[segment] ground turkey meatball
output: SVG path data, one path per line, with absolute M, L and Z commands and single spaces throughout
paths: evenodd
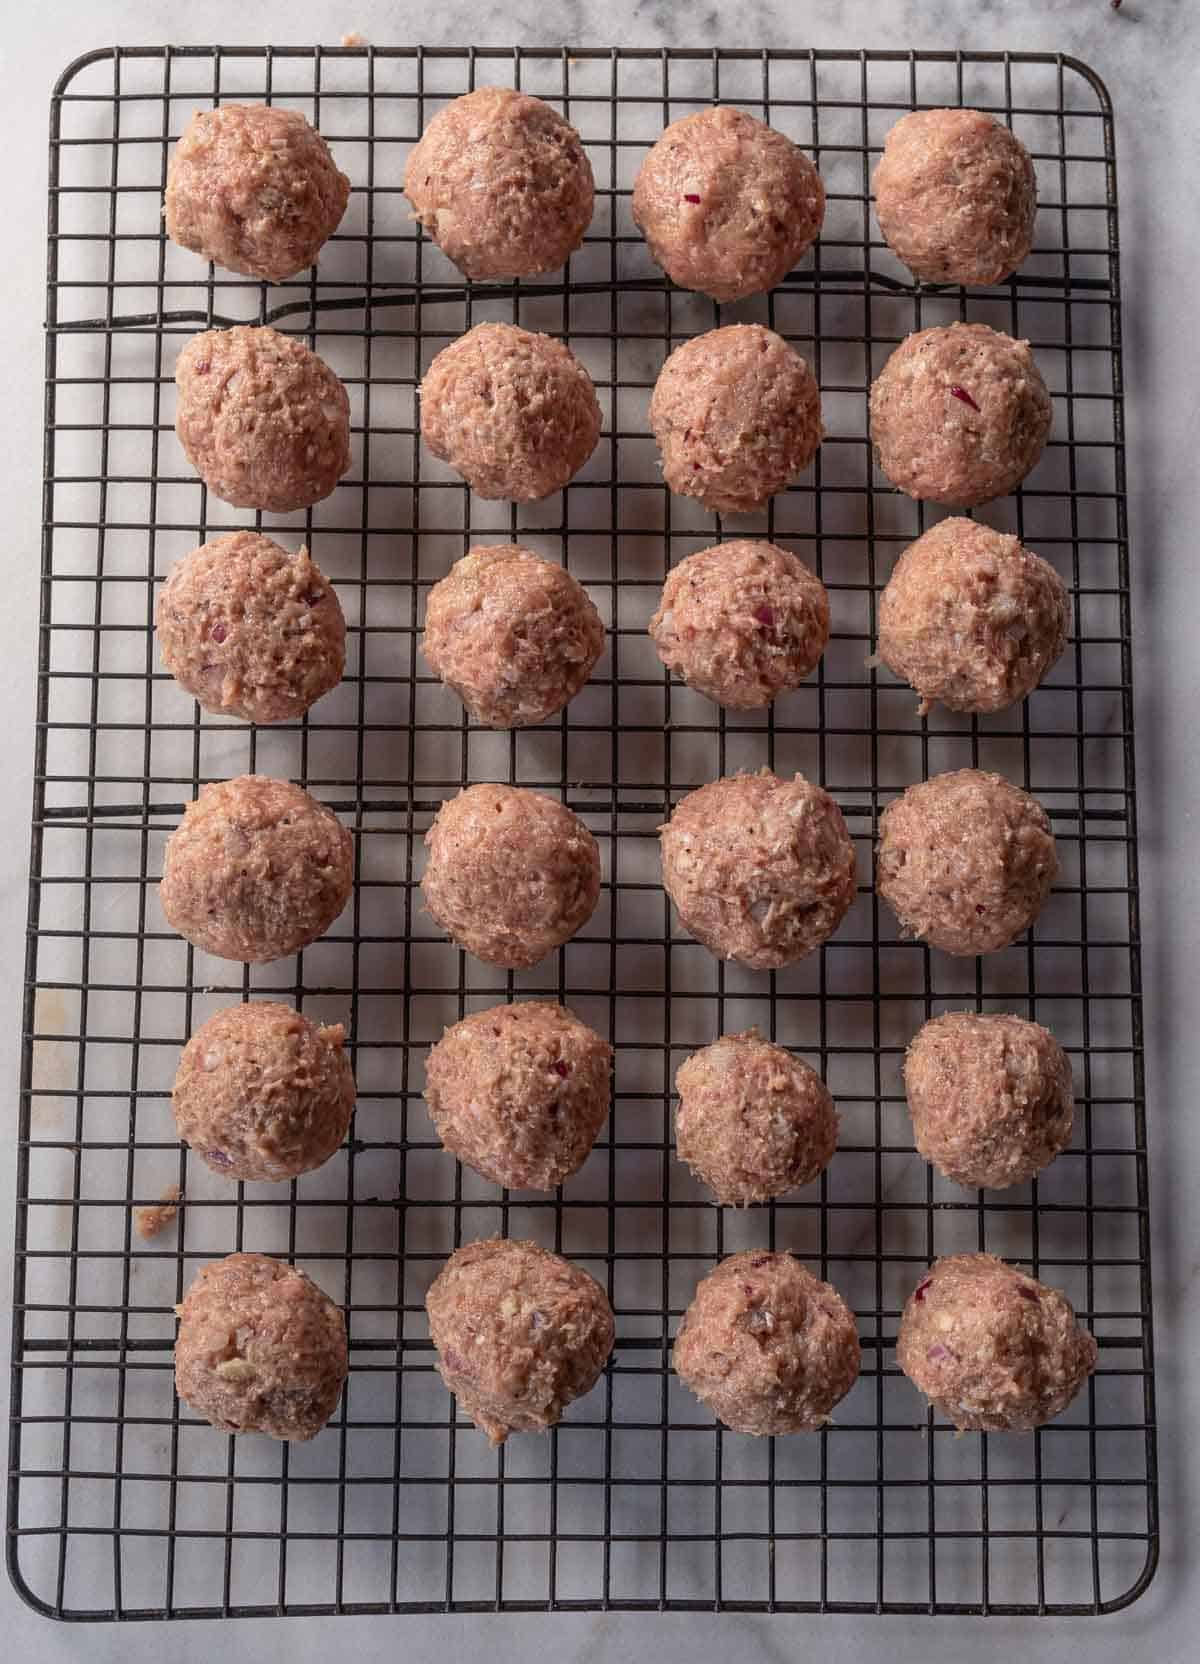
M 1070 601 L 1064 581 L 1050 564 L 1024 547 L 1017 538 L 960 516 L 940 521 L 902 552 L 879 602 L 878 658 L 920 695 L 920 716 L 939 701 L 953 711 L 992 712 L 1007 708 L 1032 692 L 1064 651 L 1070 623 Z
M 724 778 L 684 796 L 661 831 L 664 884 L 677 909 L 681 927 L 721 958 L 734 959 L 754 970 L 778 969 L 812 953 L 835 931 L 853 901 L 856 887 L 855 851 L 840 810 L 830 795 L 798 774 L 787 782 L 766 771 Z
M 1047 813 L 1033 797 L 998 775 L 964 768 L 917 783 L 886 807 L 881 817 L 877 862 L 877 891 L 896 913 L 902 933 L 956 956 L 980 955 L 1007 947 L 1031 926 L 1043 906 L 1059 867 Z
M 176 564 L 159 594 L 154 621 L 164 664 L 176 681 L 208 711 L 262 724 L 298 719 L 319 698 L 338 684 L 344 670 L 346 626 L 338 597 L 304 547 L 294 557 L 267 536 L 247 530 L 227 534 L 199 547 Z
M 444 1147 L 485 1177 L 508 1188 L 553 1190 L 583 1164 L 609 1111 L 612 1047 L 560 1004 L 531 1000 L 475 1012 L 449 1028 L 427 1056 L 425 1100 Z
M 896 1354 L 902 1371 L 960 1431 L 1027 1431 L 1043 1425 L 1068 1407 L 1096 1365 L 1096 1340 L 1077 1321 L 1067 1297 L 988 1253 L 966 1253 L 938 1260 L 918 1284 L 905 1306 L 898 1332 Z
M 797 263 L 819 234 L 825 213 L 825 192 L 816 168 L 788 137 L 738 109 L 714 106 L 670 124 L 642 162 L 633 191 L 632 212 L 657 264 L 681 287 L 702 292 L 719 302 L 732 302 L 774 288 Z
M 778 1435 L 818 1429 L 828 1423 L 833 1409 L 855 1383 L 860 1369 L 860 1348 L 854 1317 L 834 1287 L 815 1278 L 791 1253 L 749 1252 L 729 1256 L 698 1284 L 694 1298 L 680 1322 L 673 1350 L 673 1365 L 682 1382 L 732 1431 L 754 1435 Z
M 513 1431 L 543 1431 L 559 1422 L 567 1405 L 592 1389 L 600 1376 L 613 1348 L 615 1330 L 613 1312 L 604 1291 L 591 1276 L 565 1259 L 530 1242 L 492 1239 L 474 1242 L 455 1251 L 430 1287 L 426 1300 L 431 1339 L 437 1352 L 439 1373 L 460 1406 L 493 1445 L 501 1445 Z
M 910 1043 L 904 1063 L 905 1086 L 918 1151 L 947 1177 L 960 1185 L 1000 1189 L 1028 1181 L 1069 1145 L 1073 1120 L 1073 1083 L 1070 1063 L 1058 1042 L 1044 1027 L 1013 1014 L 946 1013 L 927 1022 Z
M 306 1441 L 320 1432 L 334 1411 L 348 1373 L 347 1333 L 343 1313 L 301 1270 L 258 1253 L 237 1253 L 203 1267 L 177 1310 L 179 1325 L 175 1348 L 176 1389 L 180 1398 L 212 1425 L 225 1432 L 261 1432 L 277 1439 Z
M 164 209 L 167 234 L 174 242 L 229 270 L 273 282 L 287 280 L 312 265 L 343 217 L 351 189 L 349 179 L 338 170 L 326 142 L 299 111 L 263 105 L 226 104 L 214 110 L 195 112 L 177 145 L 168 172 Z
M 452 101 L 433 117 L 408 159 L 404 189 L 424 230 L 469 279 L 515 279 L 558 269 L 581 244 L 593 214 L 594 186 L 592 169 L 576 129 L 540 98 L 505 87 L 485 86 Z
M 766 1042 L 753 1027 L 745 1033 L 727 1036 L 691 1055 L 677 1072 L 676 1147 L 679 1156 L 723 1204 L 740 1205 L 767 1201 L 813 1181 L 828 1164 L 837 1146 L 838 1122 L 832 1099 L 818 1073 L 778 1045 Z
M 457 691 L 474 720 L 497 729 L 541 724 L 564 708 L 585 683 L 604 647 L 606 633 L 598 612 L 579 582 L 557 564 L 515 544 L 472 548 L 428 594 L 422 652 L 436 675 Z
M 1036 215 L 1036 178 L 1028 151 L 1010 129 L 980 111 L 954 108 L 917 111 L 902 118 L 890 129 L 873 181 L 877 217 L 886 243 L 919 280 L 931 283 L 992 284 L 1007 278 L 1030 253 Z
M 300 341 L 268 327 L 238 326 L 195 335 L 183 348 L 176 367 L 177 399 L 176 432 L 187 457 L 214 495 L 235 506 L 282 513 L 305 508 L 329 496 L 350 465 L 348 396 L 343 384 L 322 360 Z
M 597 842 L 583 822 L 565 805 L 538 792 L 500 784 L 477 784 L 444 801 L 425 839 L 429 852 L 422 884 L 424 904 L 435 921 L 456 943 L 486 962 L 510 968 L 529 968 L 574 936 L 594 911 L 599 896 L 600 866 Z
M 756 709 L 770 704 L 780 693 L 796 688 L 817 666 L 829 637 L 829 605 L 825 586 L 795 554 L 764 541 L 733 540 L 690 555 L 670 572 L 649 629 L 662 662 L 686 683 L 728 709 Z
M 291 782 L 251 775 L 206 785 L 185 809 L 182 821 L 167 842 L 159 894 L 168 923 L 197 948 L 221 958 L 250 963 L 268 963 L 296 952 L 321 936 L 344 909 L 352 890 L 354 858 L 353 839 L 332 811 Z
M 870 433 L 879 466 L 893 484 L 914 499 L 928 499 L 954 507 L 971 507 L 1013 491 L 1038 462 L 1052 423 L 1052 401 L 1028 345 L 979 323 L 956 323 L 910 334 L 890 356 L 870 393 Z
M 708 510 L 723 513 L 754 513 L 812 463 L 822 437 L 820 396 L 816 381 L 806 361 L 780 336 L 760 325 L 731 325 L 693 338 L 672 352 L 659 375 L 649 407 L 650 424 L 662 453 L 663 478 L 673 492 L 698 498 Z
M 171 1097 L 178 1132 L 213 1171 L 235 1180 L 288 1180 L 319 1167 L 343 1144 L 355 1103 L 355 1078 L 343 1049 L 344 1028 L 340 1025 L 318 1027 L 286 1004 L 254 1001 L 220 1011 L 203 1024 L 183 1050 Z
M 591 457 L 601 430 L 601 414 L 590 376 L 564 343 L 502 322 L 479 324 L 435 356 L 420 387 L 420 423 L 422 436 L 432 453 L 458 471 L 481 498 L 524 502 L 543 498 L 563 488 Z

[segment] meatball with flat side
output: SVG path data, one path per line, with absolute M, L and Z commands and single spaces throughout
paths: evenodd
M 772 289 L 789 273 L 817 237 L 825 215 L 825 192 L 816 167 L 788 137 L 737 108 L 718 106 L 686 116 L 668 126 L 642 162 L 633 189 L 631 214 L 646 238 L 654 260 L 679 287 L 702 292 L 719 302 L 731 302 Z
M 503 1444 L 511 1432 L 543 1431 L 559 1423 L 568 1404 L 590 1391 L 601 1375 L 614 1345 L 615 1325 L 609 1299 L 594 1278 L 564 1258 L 528 1241 L 494 1239 L 464 1245 L 451 1256 L 427 1292 L 426 1307 L 440 1375 L 459 1405 L 494 1446 Z
M 810 1183 L 828 1166 L 837 1145 L 838 1121 L 832 1098 L 817 1072 L 781 1047 L 763 1039 L 756 1028 L 726 1037 L 692 1054 L 677 1071 L 676 1152 L 723 1204 L 742 1205 L 764 1202 Z
M 496 280 L 524 277 L 559 269 L 582 242 L 594 211 L 593 171 L 577 130 L 541 98 L 503 86 L 484 86 L 451 101 L 433 116 L 407 160 L 404 187 L 417 221 L 454 264 L 471 280 Z
M 553 1190 L 584 1164 L 609 1110 L 613 1048 L 564 1006 L 546 1001 L 527 1001 L 474 1012 L 447 1029 L 427 1057 L 424 1097 L 444 1147 L 492 1182 L 514 1189 Z
M 770 704 L 779 694 L 797 687 L 817 666 L 829 637 L 829 603 L 824 584 L 794 553 L 762 540 L 731 540 L 686 557 L 668 574 L 659 606 L 648 628 L 662 662 L 690 686 L 728 709 L 756 709 Z
M 294 953 L 322 936 L 346 906 L 353 884 L 354 840 L 332 811 L 291 782 L 251 775 L 206 785 L 185 809 L 182 821 L 166 843 L 159 895 L 168 923 L 197 948 L 221 958 L 254 964 L 267 963 Z
M 897 915 L 902 934 L 958 956 L 980 955 L 1006 948 L 1031 926 L 1044 905 L 1059 867 L 1047 813 L 1035 798 L 998 775 L 965 768 L 921 781 L 887 805 L 881 817 L 877 861 L 877 891 Z
M 671 1361 L 682 1382 L 732 1431 L 759 1436 L 813 1431 L 827 1424 L 837 1403 L 850 1391 L 860 1372 L 861 1352 L 854 1317 L 835 1288 L 819 1280 L 790 1254 L 752 1251 L 729 1256 L 701 1281 L 678 1329 Z
M 178 142 L 168 169 L 164 208 L 166 231 L 171 240 L 228 270 L 273 282 L 285 281 L 312 265 L 343 217 L 352 186 L 337 167 L 326 142 L 300 112 L 275 106 L 226 104 L 215 109 L 195 112 Z
M 179 1397 L 215 1428 L 228 1433 L 259 1432 L 280 1440 L 308 1441 L 322 1430 L 336 1407 L 349 1371 L 346 1323 L 341 1310 L 303 1271 L 259 1253 L 237 1253 L 203 1267 L 178 1309 L 179 1324 L 175 1347 L 175 1381 Z
M 695 497 L 709 510 L 726 514 L 754 514 L 813 462 L 823 434 L 819 389 L 809 365 L 782 337 L 759 325 L 730 325 L 693 338 L 671 352 L 658 378 L 649 408 L 650 424 L 661 453 L 664 481 L 674 493 Z
M 329 496 L 350 466 L 349 401 L 345 387 L 328 365 L 302 342 L 268 327 L 236 326 L 229 329 L 207 331 L 190 339 L 180 354 L 175 373 L 177 388 L 176 432 L 187 458 L 213 493 L 232 506 L 284 513 L 308 507 Z
M 218 1011 L 197 1030 L 183 1049 L 172 1092 L 172 1103 L 178 1134 L 213 1171 L 232 1180 L 284 1181 L 321 1167 L 345 1139 L 355 1104 L 355 1081 L 345 1050 L 343 1025 L 318 1026 L 284 1003 L 255 1001 Z
M 795 962 L 817 949 L 837 928 L 854 899 L 856 884 L 855 851 L 840 810 L 830 795 L 798 774 L 787 782 L 764 770 L 757 774 L 725 777 L 684 796 L 660 831 L 664 885 L 677 909 L 681 926 L 713 953 L 756 970 L 772 970 Z
M 1064 1294 L 988 1253 L 969 1253 L 939 1259 L 920 1281 L 905 1305 L 898 1332 L 896 1354 L 901 1369 L 937 1410 L 962 1431 L 1028 1431 L 1044 1425 L 1068 1407 L 1095 1368 L 1098 1345 L 1079 1321 Z
M 560 802 L 535 791 L 498 784 L 476 784 L 443 803 L 425 839 L 429 854 L 421 884 L 425 907 L 438 925 L 458 944 L 486 962 L 516 969 L 532 966 L 574 936 L 595 910 L 600 888 L 600 862 L 596 840 L 578 816 Z

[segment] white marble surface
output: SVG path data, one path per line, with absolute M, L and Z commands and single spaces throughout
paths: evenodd
M 527 9 L 497 0 L 443 0 L 435 7 L 383 0 L 290 0 L 286 6 L 212 0 L 203 8 L 128 0 L 51 0 L 11 11 L 0 47 L 1 109 L 7 184 L 5 403 L 0 407 L 7 581 L 0 631 L 6 786 L 0 811 L 0 917 L 8 946 L 0 1039 L 0 1081 L 16 1086 L 38 566 L 45 134 L 48 88 L 66 61 L 92 45 L 174 42 L 336 42 L 354 28 L 374 43 L 687 44 L 1009 48 L 1068 51 L 1092 63 L 1108 83 L 1116 103 L 1121 195 L 1140 767 L 1151 1161 L 1155 1238 L 1164 1556 L 1156 1584 L 1128 1615 L 1059 1623 L 686 1616 L 381 1619 L 145 1627 L 55 1627 L 23 1608 L 6 1584 L 0 1591 L 10 1657 L 139 1659 L 165 1646 L 186 1661 L 219 1649 L 235 1658 L 322 1657 L 334 1646 L 381 1659 L 399 1648 L 413 1661 L 485 1650 L 504 1661 L 552 1644 L 568 1659 L 632 1658 L 652 1648 L 660 1658 L 787 1657 L 814 1645 L 831 1659 L 970 1660 L 1004 1647 L 1055 1660 L 1082 1646 L 1103 1662 L 1136 1648 L 1166 1664 L 1194 1656 L 1200 1589 L 1185 1539 L 1200 1517 L 1200 1458 L 1191 1431 L 1200 1414 L 1193 1359 L 1200 1353 L 1200 1241 L 1194 1197 L 1200 1180 L 1200 1027 L 1194 1019 L 1195 958 L 1200 936 L 1192 848 L 1200 799 L 1200 752 L 1194 738 L 1197 686 L 1192 619 L 1200 609 L 1200 567 L 1194 554 L 1200 499 L 1193 452 L 1200 402 L 1192 348 L 1200 234 L 1194 199 L 1200 10 L 1191 0 L 1126 0 L 1118 15 L 1102 0 L 846 0 L 828 5 L 779 0 L 687 5 L 665 0 L 550 0 L 533 26 Z M 0 1172 L 0 1246 L 7 1280 L 12 1182 L 10 1159 Z

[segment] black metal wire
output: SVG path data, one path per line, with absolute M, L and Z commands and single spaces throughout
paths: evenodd
M 121 48 L 79 58 L 55 89 L 51 119 L 43 579 L 30 903 L 19 1136 L 8 1567 L 25 1599 L 57 1618 L 586 1608 L 1066 1614 L 1117 1610 L 1152 1577 L 1158 1544 L 1115 165 L 1110 100 L 1092 70 L 1071 59 L 1027 54 L 479 49 Z M 627 215 L 633 167 L 664 122 L 715 99 L 738 103 L 791 132 L 815 157 L 829 185 L 829 220 L 811 258 L 773 296 L 724 315 L 759 318 L 798 343 L 819 374 L 829 435 L 812 471 L 755 528 L 798 545 L 829 586 L 836 630 L 818 676 L 762 719 L 717 714 L 648 659 L 644 624 L 671 560 L 713 539 L 713 521 L 665 491 L 650 466 L 644 403 L 666 350 L 723 315 L 658 278 Z M 292 523 L 336 581 L 350 619 L 351 661 L 343 687 L 292 728 L 268 731 L 204 720 L 154 664 L 152 597 L 172 558 L 236 517 L 209 499 L 173 449 L 167 396 L 173 349 L 199 326 L 268 319 L 294 328 L 335 363 L 353 398 L 356 469 L 326 504 Z M 1055 435 L 1028 488 L 984 512 L 1056 561 L 1074 595 L 1076 636 L 1046 687 L 1006 718 L 915 720 L 912 695 L 862 668 L 891 559 L 926 519 L 873 473 L 865 416 L 870 377 L 912 327 L 977 317 L 1032 340 L 1056 399 Z M 707 777 L 758 764 L 813 774 L 838 795 L 860 847 L 861 898 L 843 930 L 812 961 L 764 980 L 673 937 L 651 845 L 669 806 Z M 456 1416 L 432 1369 L 422 1292 L 453 1246 L 495 1229 L 532 1235 L 594 1269 L 616 1308 L 619 1346 L 605 1380 L 551 1435 L 492 1454 Z M 598 174 L 597 222 L 563 279 L 472 289 L 404 222 L 401 159 L 439 101 L 492 78 L 549 96 L 582 128 Z M 198 957 L 163 927 L 154 892 L 164 838 L 203 780 L 254 768 L 303 780 L 356 831 L 356 897 L 329 939 L 255 973 Z M 442 1153 L 420 1106 L 421 1058 L 442 1023 L 490 1001 L 537 992 L 568 1001 L 617 1045 L 613 1120 L 587 1165 L 555 1198 L 497 1195 Z M 899 940 L 866 881 L 878 808 L 914 778 L 968 762 L 1001 769 L 1047 803 L 1064 863 L 1051 903 L 1028 943 L 966 967 Z M 1100 1341 L 1100 1371 L 1066 1416 L 1028 1439 L 954 1435 L 925 1413 L 891 1355 L 901 1302 L 930 1256 L 961 1247 L 993 1248 L 1064 1286 Z M 174 1139 L 167 1099 L 178 1046 L 215 1005 L 266 991 L 348 1022 L 361 1098 L 347 1151 L 285 1192 L 213 1181 Z M 757 1242 L 794 1249 L 847 1293 L 863 1334 L 864 1375 L 831 1427 L 811 1437 L 753 1442 L 716 1428 L 669 1373 L 670 1334 L 696 1280 L 720 1254 Z M 241 1246 L 299 1259 L 348 1309 L 352 1378 L 330 1429 L 309 1447 L 224 1438 L 180 1410 L 171 1388 L 172 1309 L 201 1263 Z M 496 975 L 436 940 L 418 910 L 421 837 L 443 797 L 479 776 L 543 786 L 586 816 L 604 850 L 605 895 L 586 936 L 531 973 Z M 203 268 L 165 243 L 156 217 L 171 146 L 192 106 L 240 96 L 296 102 L 319 121 L 355 182 L 351 214 L 315 272 L 275 289 Z M 424 592 L 468 542 L 504 534 L 564 558 L 609 611 L 610 655 L 564 717 L 533 734 L 481 735 L 423 672 L 414 650 Z M 412 399 L 432 352 L 474 321 L 499 315 L 568 337 L 610 405 L 602 449 L 582 477 L 548 505 L 492 511 L 420 453 Z M 1034 1186 L 972 1197 L 940 1181 L 913 1153 L 897 1069 L 908 1036 L 929 1013 L 957 1005 L 1018 1009 L 1050 1023 L 1074 1057 L 1080 1105 L 1076 1143 Z M 906 108 L 947 102 L 993 109 L 1030 143 L 1044 203 L 1035 253 L 1016 278 L 988 292 L 915 289 L 873 232 L 868 179 L 885 130 Z M 844 1118 L 838 1157 L 813 1192 L 744 1213 L 712 1207 L 671 1155 L 671 1080 L 687 1050 L 751 1020 L 822 1067 Z M 177 1235 L 141 1242 L 130 1216 L 173 1178 L 187 1193 Z

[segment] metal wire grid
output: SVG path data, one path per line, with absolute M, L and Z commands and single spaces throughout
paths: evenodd
M 51 111 L 44 569 L 18 1206 L 8 1559 L 17 1587 L 43 1612 L 65 1618 L 577 1607 L 1047 1613 L 1112 1611 L 1133 1601 L 1153 1575 L 1157 1535 L 1114 158 L 1108 96 L 1090 69 L 1062 57 L 975 54 L 161 48 L 92 53 L 64 72 Z M 814 469 L 761 518 L 727 527 L 792 540 L 830 587 L 835 632 L 820 672 L 767 715 L 724 715 L 663 675 L 643 631 L 667 566 L 723 528 L 660 485 L 645 420 L 649 390 L 666 351 L 719 316 L 709 302 L 664 286 L 628 216 L 632 173 L 664 122 L 717 98 L 741 104 L 790 133 L 815 156 L 830 192 L 825 236 L 775 295 L 718 314 L 771 323 L 814 362 L 830 432 Z M 865 422 L 869 379 L 908 330 L 963 316 L 1031 338 L 1056 400 L 1055 436 L 1026 489 L 983 512 L 1054 560 L 1073 590 L 1077 633 L 1055 673 L 1023 710 L 988 719 L 915 718 L 913 696 L 863 667 L 890 558 L 928 519 L 873 472 Z M 204 717 L 158 669 L 150 630 L 155 582 L 195 542 L 245 518 L 205 495 L 171 432 L 174 353 L 198 326 L 271 319 L 302 332 L 351 390 L 356 464 L 328 502 L 282 523 L 336 581 L 351 627 L 346 681 L 297 726 L 260 731 Z M 860 897 L 824 952 L 769 979 L 719 964 L 673 931 L 658 879 L 654 829 L 681 794 L 719 773 L 763 765 L 803 770 L 835 791 L 860 846 Z M 494 1230 L 533 1236 L 590 1268 L 614 1300 L 619 1340 L 610 1373 L 555 1433 L 493 1452 L 459 1420 L 432 1367 L 422 1295 L 451 1247 Z M 598 182 L 596 221 L 565 278 L 472 290 L 414 230 L 399 190 L 405 149 L 447 96 L 500 79 L 555 99 L 586 138 Z M 329 937 L 291 961 L 242 973 L 193 951 L 166 929 L 154 895 L 163 841 L 201 781 L 251 769 L 298 778 L 337 807 L 357 834 L 356 897 Z M 554 1199 L 499 1193 L 442 1153 L 419 1099 L 425 1046 L 465 1010 L 534 991 L 563 997 L 618 1047 L 613 1118 L 591 1159 Z M 1066 1290 L 1101 1342 L 1100 1370 L 1068 1414 L 1032 1438 L 957 1437 L 927 1416 L 891 1354 L 902 1299 L 934 1254 L 974 1246 L 1018 1259 Z M 1064 870 L 1031 940 L 973 964 L 902 942 L 871 891 L 870 843 L 879 807 L 915 778 L 970 762 L 997 768 L 1035 790 L 1052 813 Z M 324 1170 L 286 1188 L 221 1184 L 176 1144 L 167 1099 L 179 1045 L 213 1008 L 268 990 L 349 1027 L 360 1096 L 351 1142 Z M 831 1428 L 814 1436 L 756 1442 L 718 1429 L 669 1373 L 670 1334 L 698 1279 L 722 1253 L 760 1244 L 792 1248 L 839 1287 L 858 1313 L 865 1370 Z M 308 1447 L 224 1438 L 179 1409 L 171 1387 L 172 1308 L 203 1261 L 254 1247 L 299 1260 L 348 1310 L 352 1377 L 330 1430 Z M 485 777 L 559 792 L 597 832 L 606 865 L 602 905 L 581 937 L 531 973 L 498 974 L 437 940 L 417 904 L 422 835 L 443 796 Z M 318 120 L 356 186 L 345 223 L 314 274 L 273 289 L 210 270 L 163 240 L 158 213 L 169 150 L 193 107 L 237 96 L 287 102 Z M 517 537 L 567 562 L 607 613 L 610 651 L 562 720 L 518 735 L 475 731 L 413 653 L 423 594 L 470 540 Z M 1075 1144 L 1035 1185 L 976 1197 L 943 1183 L 914 1155 L 897 1068 L 906 1040 L 932 1011 L 966 1005 L 1036 1014 L 1073 1053 L 1080 1104 Z M 564 494 L 526 508 L 481 503 L 416 444 L 414 388 L 434 352 L 472 323 L 496 316 L 564 335 L 592 372 L 608 418 L 597 455 Z M 918 290 L 878 241 L 868 178 L 885 131 L 904 109 L 967 103 L 999 112 L 1033 149 L 1042 203 L 1035 251 L 1015 281 L 984 292 Z M 712 1207 L 671 1153 L 673 1070 L 692 1047 L 753 1021 L 821 1067 L 842 1111 L 842 1146 L 819 1187 L 747 1213 Z M 137 1240 L 130 1213 L 173 1179 L 187 1192 L 177 1235 Z

